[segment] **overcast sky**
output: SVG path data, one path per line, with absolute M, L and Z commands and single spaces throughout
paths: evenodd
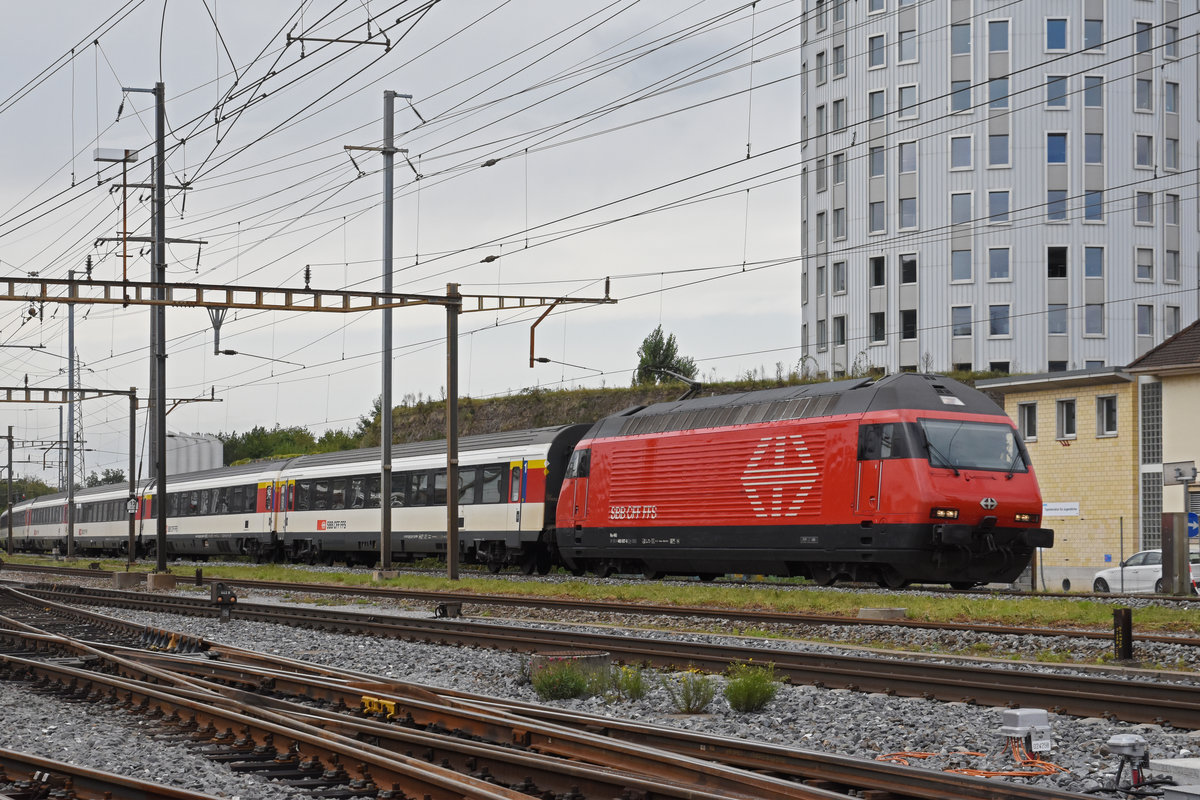
M 382 158 L 372 153 L 345 154 L 344 145 L 378 146 L 385 88 L 413 97 L 396 103 L 397 146 L 407 148 L 411 165 L 398 157 L 395 180 L 395 290 L 442 294 L 452 281 L 465 293 L 591 297 L 603 295 L 606 276 L 619 304 L 558 310 L 537 327 L 537 355 L 561 362 L 528 367 L 530 326 L 542 310 L 462 315 L 460 393 L 484 398 L 532 387 L 628 385 L 642 339 L 660 322 L 711 381 L 798 363 L 799 353 L 799 3 L 765 0 L 755 6 L 726 0 L 531 0 L 236 2 L 225 0 L 94 2 L 8 5 L 0 46 L 0 276 L 65 277 L 92 256 L 97 279 L 121 278 L 121 246 L 95 241 L 121 229 L 120 168 L 92 162 L 94 147 L 139 149 L 129 182 L 148 183 L 153 131 L 152 97 L 120 88 L 167 85 L 169 183 L 192 186 L 169 197 L 167 236 L 208 243 L 169 247 L 168 281 L 300 288 L 309 267 L 313 287 L 377 290 L 382 286 Z M 172 399 L 214 395 L 222 402 L 179 405 L 167 419 L 171 431 L 213 433 L 281 423 L 323 430 L 351 426 L 380 392 L 381 316 L 231 311 L 221 330 L 221 347 L 254 355 L 214 356 L 212 324 L 202 310 L 169 309 L 167 393 Z M 147 388 L 148 309 L 78 305 L 75 332 L 82 387 Z M 67 308 L 49 305 L 32 320 L 27 306 L 0 306 L 0 384 L 65 387 Z M 431 306 L 395 312 L 394 398 L 441 396 L 445 382 L 444 311 Z M 87 471 L 126 466 L 127 404 L 120 398 L 83 404 Z M 5 404 L 0 419 L 23 441 L 57 438 L 58 410 Z M 149 191 L 132 189 L 127 204 L 131 234 L 149 236 Z M 55 478 L 37 449 L 18 450 L 17 473 Z M 127 266 L 131 280 L 149 279 L 150 248 L 133 243 Z

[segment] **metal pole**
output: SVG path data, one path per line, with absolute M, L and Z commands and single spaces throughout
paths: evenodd
M 13 426 L 8 426 L 7 444 L 8 466 L 7 493 L 7 555 L 12 556 L 14 552 L 13 527 L 13 520 L 14 514 L 12 498 L 13 464 Z
M 136 460 L 136 415 L 138 406 L 136 392 L 136 387 L 131 387 L 129 397 L 130 401 L 129 420 L 129 499 L 137 503 L 137 491 L 135 470 Z M 136 560 L 136 505 L 135 510 L 128 513 L 128 546 L 127 559 L 130 564 Z
M 67 550 L 66 554 L 68 558 L 74 558 L 74 533 L 75 519 L 74 496 L 74 475 L 75 403 L 74 303 L 70 303 L 68 308 L 68 421 L 66 478 L 67 482 Z M 74 281 L 74 271 L 68 271 L 69 291 L 72 297 L 77 293 Z
M 380 569 L 389 569 L 392 561 L 391 530 L 392 465 L 391 461 L 392 439 L 392 349 L 393 337 L 391 308 L 384 308 L 383 313 L 382 350 L 382 385 L 380 415 L 381 419 L 381 500 Z M 394 102 L 397 92 L 384 90 L 384 133 L 382 150 L 384 166 L 383 241 L 383 292 L 390 293 L 393 287 L 393 215 L 394 119 Z
M 154 410 L 156 438 L 155 442 L 156 486 L 154 499 L 157 521 L 156 540 L 157 572 L 167 572 L 167 505 L 166 432 L 166 393 L 165 306 L 155 305 L 152 315 L 157 321 L 155 326 L 154 359 L 158 364 L 155 376 L 155 396 L 157 400 Z M 154 214 L 156 221 L 154 232 L 154 297 L 160 301 L 165 300 L 166 266 L 165 137 L 165 85 L 157 81 L 154 91 L 156 103 L 155 124 L 156 146 Z
M 458 462 L 458 415 L 457 411 L 458 389 L 458 316 L 461 311 L 461 297 L 458 283 L 449 283 L 446 290 L 447 334 L 447 397 L 446 401 L 447 451 L 447 535 L 446 554 L 448 579 L 457 580 L 459 576 Z

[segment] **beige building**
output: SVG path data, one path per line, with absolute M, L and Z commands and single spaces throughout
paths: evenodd
M 1186 535 L 1187 511 L 1200 511 L 1200 488 L 1192 484 L 1185 499 L 1184 485 L 1164 485 L 1164 464 L 1200 461 L 1200 322 L 1179 332 L 1123 369 L 1104 369 L 1052 373 L 979 381 L 978 388 L 1003 396 L 1004 408 L 1017 425 L 1027 445 L 1042 491 L 1044 505 L 1043 526 L 1056 530 L 1054 548 L 1041 551 L 1036 579 L 1040 588 L 1089 590 L 1095 571 L 1113 566 L 1136 551 L 1161 548 L 1164 535 Z M 1168 469 L 1167 484 L 1171 482 L 1175 471 Z

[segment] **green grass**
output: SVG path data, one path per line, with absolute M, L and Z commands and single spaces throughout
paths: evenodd
M 731 707 L 736 711 L 745 713 L 759 711 L 773 699 L 777 692 L 779 684 L 774 671 L 774 665 L 759 666 L 747 663 L 731 664 L 726 672 L 727 682 L 723 692 Z
M 675 712 L 681 714 L 699 714 L 705 711 L 715 696 L 715 683 L 712 677 L 700 672 L 690 667 L 688 670 L 675 676 L 665 675 L 661 677 L 661 684 L 668 695 Z
M 398 578 L 375 582 L 369 572 L 328 573 L 270 564 L 249 564 L 232 566 L 201 566 L 205 577 L 216 578 L 318 583 L 351 588 L 362 586 L 392 586 L 402 589 L 466 592 L 522 597 L 544 597 L 720 608 L 734 608 L 855 617 L 861 607 L 893 606 L 906 608 L 908 619 L 944 622 L 978 622 L 1031 627 L 1077 627 L 1111 632 L 1113 605 L 1084 599 L 1053 598 L 921 597 L 903 592 L 864 595 L 816 588 L 781 591 L 766 583 L 746 586 L 708 585 L 683 581 L 648 582 L 625 585 L 602 585 L 570 581 L 548 584 L 536 581 L 500 580 L 473 573 L 453 582 L 442 576 L 401 574 Z M 1145 632 L 1170 631 L 1200 635 L 1200 615 L 1165 605 L 1138 609 L 1134 613 L 1134 631 Z M 53 562 L 45 557 L 17 556 L 4 559 L 10 563 L 52 563 L 75 567 L 88 567 L 89 559 Z M 123 571 L 125 561 L 110 559 L 101 561 L 101 569 Z M 195 567 L 175 567 L 181 582 L 192 576 Z M 132 569 L 152 572 L 154 562 L 140 561 Z M 761 633 L 752 627 L 745 629 L 747 636 Z
M 540 697 L 547 700 L 575 698 L 591 692 L 590 677 L 575 661 L 565 660 L 546 665 L 532 675 L 530 679 L 533 687 Z

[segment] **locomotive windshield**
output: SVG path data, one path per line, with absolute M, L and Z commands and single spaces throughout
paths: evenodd
M 953 469 L 973 469 L 1023 473 L 1028 471 L 1026 452 L 1013 427 L 1007 424 L 939 419 L 921 419 L 920 424 L 926 440 L 929 460 L 932 466 Z

